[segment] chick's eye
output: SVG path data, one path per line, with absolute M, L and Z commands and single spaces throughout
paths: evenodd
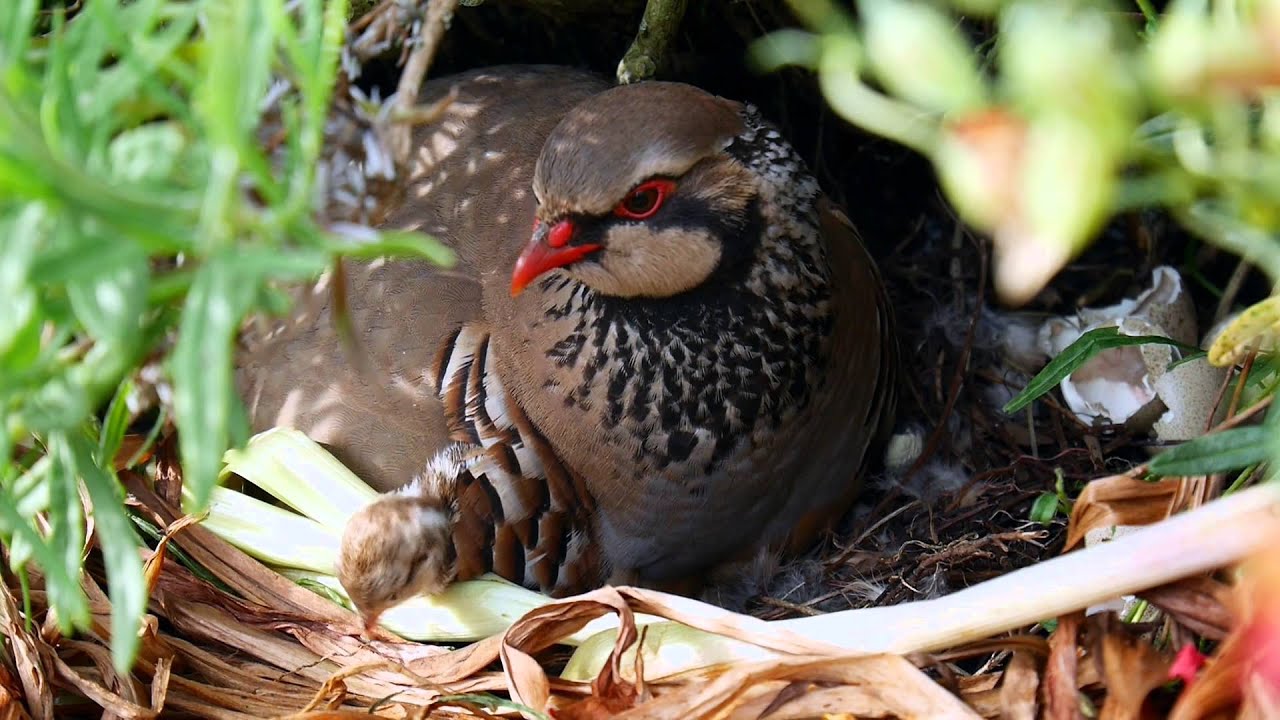
M 626 219 L 641 220 L 651 217 L 662 205 L 674 189 L 674 182 L 667 180 L 652 180 L 641 184 L 632 190 L 614 210 L 615 215 Z

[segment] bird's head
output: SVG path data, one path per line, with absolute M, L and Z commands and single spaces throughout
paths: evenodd
M 724 150 L 744 129 L 739 105 L 684 84 L 648 82 L 614 88 L 586 100 L 567 113 L 545 142 L 535 168 L 533 190 L 538 202 L 530 239 L 515 264 L 510 291 L 516 296 L 539 277 L 558 269 L 602 294 L 620 297 L 669 297 L 697 288 L 719 269 L 750 252 L 750 238 L 743 238 L 759 188 L 756 177 Z

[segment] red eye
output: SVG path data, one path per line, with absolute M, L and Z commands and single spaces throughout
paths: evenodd
M 667 198 L 675 190 L 675 183 L 670 180 L 657 179 L 644 182 L 633 189 L 614 209 L 614 214 L 619 217 L 635 220 L 643 220 L 652 216 L 663 204 Z

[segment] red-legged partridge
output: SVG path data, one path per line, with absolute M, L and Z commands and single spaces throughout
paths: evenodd
M 331 322 L 329 279 L 304 294 L 287 322 L 245 338 L 239 380 L 256 428 L 293 425 L 325 444 L 367 481 L 388 493 L 353 517 L 344 534 L 339 577 L 369 624 L 386 608 L 412 595 L 490 571 L 556 596 L 579 592 L 609 580 L 661 585 L 696 577 L 766 546 L 801 548 L 851 504 L 869 449 L 892 416 L 894 347 L 888 304 L 875 266 L 846 219 L 826 201 L 800 157 L 754 109 L 681 84 L 653 82 L 611 88 L 594 76 L 563 68 L 502 67 L 431 81 L 422 90 L 423 103 L 459 92 L 443 120 L 418 130 L 415 180 L 387 225 L 427 230 L 454 248 L 460 262 L 447 272 L 423 262 L 381 261 L 349 265 L 347 301 L 371 373 L 362 374 L 346 355 Z

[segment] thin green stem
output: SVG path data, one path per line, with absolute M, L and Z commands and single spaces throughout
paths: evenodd
M 1149 0 L 1135 0 L 1137 5 L 1148 23 L 1152 23 L 1156 22 L 1158 15 L 1154 7 Z
M 861 81 L 858 72 L 859 64 L 859 49 L 854 41 L 841 38 L 827 38 L 819 65 L 819 80 L 822 91 L 833 109 L 848 121 L 866 130 L 899 143 L 927 156 L 931 155 L 937 143 L 938 121 L 936 117 L 909 104 L 894 99 L 874 90 Z

